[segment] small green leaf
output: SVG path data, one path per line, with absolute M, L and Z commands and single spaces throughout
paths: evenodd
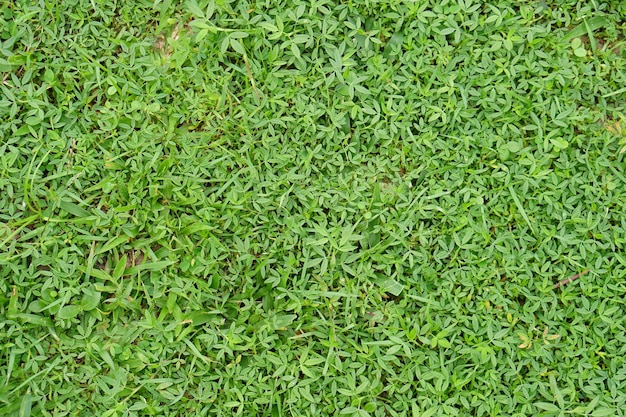
M 110 251 L 114 248 L 118 246 L 123 243 L 128 242 L 129 238 L 129 237 L 125 235 L 121 235 L 113 238 L 106 242 L 101 249 L 97 251 L 97 254 L 100 254 L 105 253 Z
M 30 116 L 25 119 L 25 123 L 30 126 L 35 126 L 40 124 L 42 120 L 42 118 L 37 116 Z
M 51 84 L 53 83 L 55 79 L 54 72 L 50 69 L 46 69 L 43 76 L 43 79 L 46 83 Z
M 538 408 L 542 410 L 553 412 L 557 412 L 561 409 L 557 406 L 553 404 L 544 402 L 537 402 L 533 404 Z
M 272 325 L 275 330 L 285 330 L 297 317 L 297 315 L 291 314 L 280 314 L 273 317 L 272 324 Z
M 239 31 L 236 31 L 229 34 L 230 37 L 236 39 L 240 39 L 248 37 L 249 35 L 248 33 Z
M 383 57 L 388 59 L 390 56 L 395 55 L 394 52 L 400 50 L 403 44 L 404 36 L 402 32 L 395 32 L 387 42 L 383 52 Z
M 77 217 L 81 218 L 85 218 L 90 216 L 89 212 L 76 204 L 66 200 L 61 200 L 59 203 L 59 207 L 65 211 Z
M 204 13 L 200 8 L 198 4 L 195 0 L 188 0 L 186 4 L 187 9 L 196 17 L 200 18 L 204 18 L 205 17 Z
M 18 417 L 29 417 L 31 414 L 32 400 L 32 396 L 28 393 L 27 393 L 22 396 Z
M 569 144 L 569 142 L 563 138 L 553 138 L 555 139 L 550 139 L 550 143 L 556 148 L 554 149 L 561 150 L 568 148 Z
M 243 46 L 237 39 L 231 38 L 230 40 L 230 44 L 234 51 L 242 55 L 244 55 L 247 53 L 246 52 Z
M 18 313 L 13 315 L 13 319 L 21 320 L 28 323 L 34 324 L 40 326 L 46 326 L 51 327 L 53 324 L 49 318 L 36 315 L 32 314 L 22 313 Z
M 588 34 L 588 28 L 590 31 L 594 31 L 602 27 L 610 21 L 606 16 L 597 16 L 592 18 L 583 20 L 583 23 L 579 24 L 573 29 L 568 32 L 563 39 L 566 43 L 567 42 L 574 38 L 578 38 Z
M 2 58 L 0 58 L 0 72 L 9 72 L 12 70 L 12 66 L 6 59 Z
M 13 286 L 12 288 L 7 310 L 7 317 L 12 318 L 17 314 L 18 290 L 17 286 Z
M 550 374 L 549 377 L 550 386 L 553 394 L 561 410 L 565 408 L 565 401 L 560 389 L 559 389 L 555 376 L 552 374 Z
M 451 347 L 451 343 L 446 339 L 444 338 L 440 338 L 442 339 L 437 339 L 437 344 L 445 348 L 449 348 Z
M 507 149 L 512 153 L 517 153 L 521 150 L 521 146 L 519 142 L 513 141 L 511 141 L 507 143 Z
M 81 307 L 72 305 L 62 307 L 58 313 L 57 312 L 57 317 L 61 319 L 72 319 L 76 317 L 80 314 L 82 310 Z
M 156 102 L 152 102 L 154 103 L 150 103 L 147 107 L 146 105 L 146 110 L 150 113 L 156 113 L 160 111 L 161 110 L 161 106 L 160 103 Z
M 215 319 L 215 315 L 200 311 L 196 311 L 186 316 L 186 319 L 192 321 L 193 326 L 197 326 L 202 325 Z
M 84 294 L 81 302 L 81 306 L 84 311 L 88 311 L 92 310 L 96 308 L 100 302 L 101 298 L 101 293 L 97 291 L 93 288 L 88 289 L 84 290 Z
M 388 292 L 394 295 L 394 296 L 398 296 L 402 293 L 403 289 L 403 285 L 398 282 L 394 279 L 385 277 L 386 278 L 380 278 L 374 281 L 379 286 L 380 286 L 383 291 Z
M 172 265 L 177 262 L 173 260 L 168 260 L 166 261 L 162 261 L 152 262 L 146 263 L 132 267 L 127 270 L 127 274 L 131 275 L 135 274 L 140 271 L 158 271 L 162 270 L 168 266 Z
M 420 417 L 430 417 L 440 413 L 440 409 L 439 406 L 434 406 L 427 409 L 422 415 L 421 413 Z
M 591 416 L 596 417 L 605 417 L 612 416 L 616 415 L 616 410 L 611 408 L 603 407 L 597 407 L 591 414 Z
M 127 262 L 127 254 L 124 254 L 117 263 L 113 272 L 111 276 L 112 276 L 113 280 L 117 280 L 122 277 L 126 268 Z
M 209 33 L 209 30 L 207 29 L 204 29 L 200 30 L 196 36 L 196 37 L 195 41 L 198 42 L 202 41 Z
M 184 228 L 183 228 L 181 232 L 185 235 L 188 235 L 202 231 L 212 231 L 216 229 L 216 227 L 212 225 L 200 223 L 196 223 L 188 225 Z
M 37 313 L 44 311 L 47 307 L 47 303 L 43 301 L 38 299 L 30 303 L 29 307 L 29 311 Z M 11 314 L 7 314 L 7 318 L 11 316 Z

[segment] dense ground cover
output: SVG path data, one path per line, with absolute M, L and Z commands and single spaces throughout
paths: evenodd
M 183 5 L 170 1 L 0 1 L 0 414 L 27 415 L 400 416 L 626 415 L 625 229 L 626 182 L 623 159 L 626 94 L 626 5 L 620 1 L 386 1 L 189 1 Z M 581 273 L 576 281 L 553 288 L 555 283 Z

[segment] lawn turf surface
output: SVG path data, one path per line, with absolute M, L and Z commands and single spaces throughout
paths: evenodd
M 20 416 L 326 416 L 626 416 L 626 253 L 626 181 L 622 151 L 626 141 L 626 3 L 619 1 L 365 1 L 170 1 L 4 1 L 0 8 L 0 414 Z M 577 273 L 579 279 L 552 288 Z

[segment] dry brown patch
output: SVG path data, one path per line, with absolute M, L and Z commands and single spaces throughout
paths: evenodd
M 606 129 L 611 133 L 616 135 L 621 136 L 623 135 L 622 128 L 619 120 L 614 120 L 610 121 L 607 121 L 605 124 Z
M 191 26 L 187 23 L 179 23 L 181 24 L 176 24 L 169 35 L 163 32 L 158 36 L 154 43 L 154 49 L 161 54 L 167 59 L 171 55 L 172 51 L 172 44 L 178 40 L 181 36 L 185 34 L 190 35 L 192 32 Z
M 144 254 L 140 251 L 131 249 L 127 253 L 126 269 L 142 264 L 144 259 Z
M 623 154 L 626 150 L 626 131 L 622 126 L 624 120 L 607 120 L 604 124 L 607 131 L 620 139 L 620 145 L 623 145 L 619 152 Z

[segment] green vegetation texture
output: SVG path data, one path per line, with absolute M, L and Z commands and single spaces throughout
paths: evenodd
M 325 0 L 229 1 L 120 0 L 0 1 L 0 414 L 14 416 L 408 416 L 626 416 L 626 216 L 626 173 L 621 151 L 626 143 L 626 4 L 622 1 Z

